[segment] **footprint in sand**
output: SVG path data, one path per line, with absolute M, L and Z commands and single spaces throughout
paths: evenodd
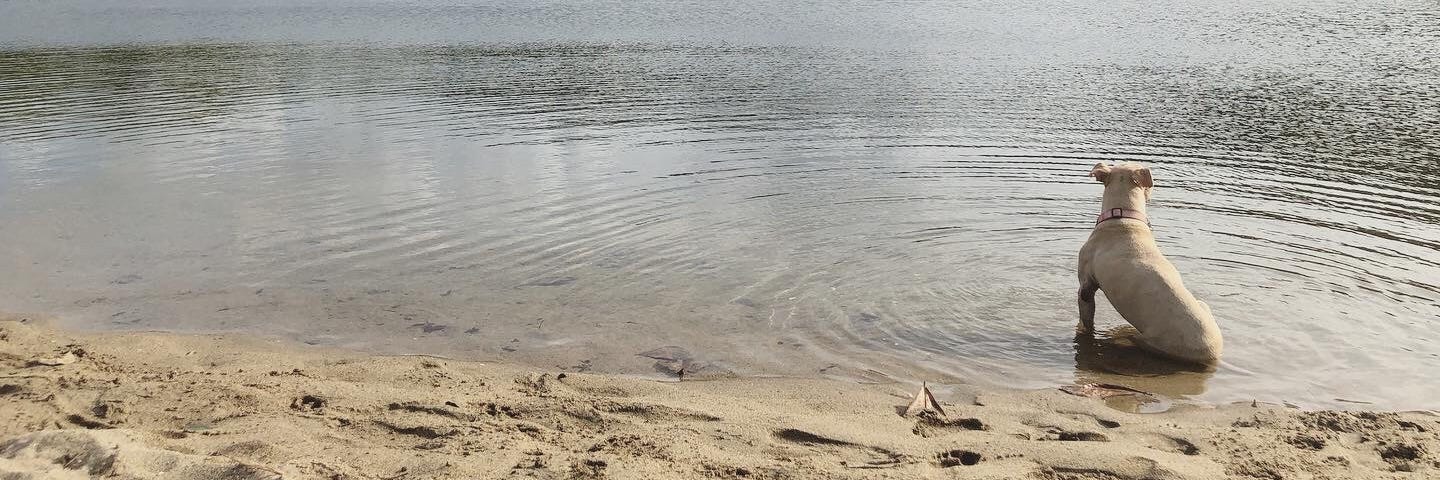
M 972 451 L 956 449 L 943 452 L 937 454 L 937 461 L 938 465 L 945 468 L 959 466 L 972 466 L 977 464 L 983 460 L 983 455 Z

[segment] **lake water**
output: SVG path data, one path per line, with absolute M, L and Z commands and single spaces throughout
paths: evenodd
M 58 313 L 68 325 L 85 328 L 255 332 L 350 348 L 523 362 L 546 368 L 666 376 L 643 352 L 672 345 L 694 356 L 690 375 L 820 375 L 867 381 L 931 381 L 1046 387 L 1078 381 L 1109 381 L 1197 402 L 1286 401 L 1308 407 L 1436 408 L 1440 392 L 1440 7 L 1432 1 L 1218 1 L 1192 5 L 1084 0 L 1059 2 L 785 1 L 17 1 L 0 6 L 0 309 Z M 1178 371 L 1112 341 L 1075 342 L 1075 261 L 1099 205 L 1101 187 L 1085 174 L 1099 162 L 1137 161 L 1152 166 L 1157 185 L 1151 211 L 1156 238 L 1197 296 L 1210 304 L 1225 335 L 1227 364 L 1214 373 Z M 1103 300 L 1098 320 L 1105 330 L 1124 324 Z

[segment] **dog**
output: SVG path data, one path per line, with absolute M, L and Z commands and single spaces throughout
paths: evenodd
M 1135 341 L 1142 348 L 1183 361 L 1211 366 L 1219 362 L 1223 346 L 1221 334 L 1208 305 L 1196 299 L 1183 285 L 1179 272 L 1162 254 L 1155 242 L 1146 216 L 1146 205 L 1154 185 L 1151 171 L 1143 166 L 1129 163 L 1110 166 L 1098 162 L 1089 174 L 1105 186 L 1100 214 L 1089 238 L 1080 251 L 1078 266 L 1078 302 L 1080 319 L 1077 332 L 1083 335 L 1094 334 L 1095 291 L 1101 290 L 1118 313 L 1140 332 Z

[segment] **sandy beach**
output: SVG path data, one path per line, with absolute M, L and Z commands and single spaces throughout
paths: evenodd
M 1010 391 L 955 385 L 932 385 L 946 414 L 901 415 L 917 384 L 858 384 L 822 379 L 766 378 L 660 381 L 413 356 L 373 356 L 241 335 L 187 335 L 168 333 L 77 333 L 53 329 L 39 316 L 9 316 L 0 329 L 0 478 L 398 479 L 445 478 L 751 478 L 1320 479 L 1434 478 L 1440 475 L 1440 418 L 1433 412 L 1360 412 L 1304 411 L 1274 405 L 1180 406 L 1155 414 L 1125 413 L 1098 399 L 1067 394 L 1057 389 Z

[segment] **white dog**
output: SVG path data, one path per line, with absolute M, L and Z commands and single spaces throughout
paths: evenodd
M 1095 291 L 1102 290 L 1116 311 L 1141 333 L 1136 339 L 1140 346 L 1167 356 L 1190 362 L 1210 365 L 1218 362 L 1222 349 L 1221 334 L 1208 306 L 1194 297 L 1183 285 L 1179 273 L 1158 249 L 1148 223 L 1146 205 L 1153 183 L 1151 172 L 1145 167 L 1133 164 L 1107 165 L 1097 163 L 1089 174 L 1105 185 L 1101 211 L 1091 235 L 1080 251 L 1078 270 L 1080 286 L 1078 297 L 1080 316 L 1079 333 L 1088 334 L 1094 331 Z

